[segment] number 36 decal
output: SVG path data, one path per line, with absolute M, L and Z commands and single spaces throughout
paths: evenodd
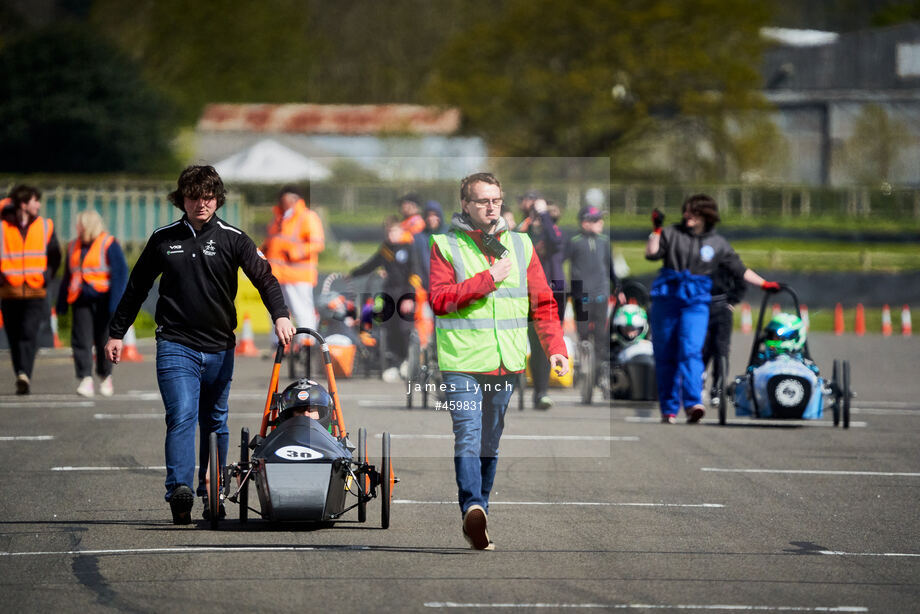
M 322 453 L 307 447 L 299 445 L 291 445 L 282 447 L 275 451 L 275 455 L 283 459 L 291 461 L 305 461 L 323 458 Z

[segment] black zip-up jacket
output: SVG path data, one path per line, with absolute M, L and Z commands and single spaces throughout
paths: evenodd
M 720 265 L 724 266 L 733 274 L 739 277 L 743 276 L 746 267 L 726 239 L 712 229 L 696 236 L 681 224 L 675 224 L 663 228 L 658 253 L 645 257 L 649 260 L 664 260 L 663 266 L 678 271 L 688 270 L 691 274 L 712 276 Z
M 566 246 L 566 258 L 570 260 L 570 289 L 573 296 L 606 297 L 610 294 L 611 288 L 617 288 L 618 282 L 613 265 L 609 238 L 606 234 L 598 235 L 580 232 L 570 238 Z
M 234 347 L 237 322 L 234 302 L 238 287 L 238 269 L 242 269 L 258 291 L 273 320 L 289 316 L 280 287 L 267 262 L 247 235 L 214 215 L 197 233 L 184 216 L 178 221 L 155 230 L 148 241 L 130 276 L 127 287 L 110 324 L 110 337 L 120 340 L 134 320 L 156 277 L 161 275 L 155 318 L 157 325 L 156 337 L 178 343 L 202 352 L 220 352 Z

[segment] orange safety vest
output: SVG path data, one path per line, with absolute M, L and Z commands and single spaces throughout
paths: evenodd
M 71 304 L 75 302 L 81 293 L 83 282 L 88 284 L 99 293 L 108 293 L 110 286 L 110 271 L 107 256 L 107 251 L 114 240 L 113 236 L 103 232 L 93 241 L 81 263 L 82 240 L 78 239 L 73 240 L 69 247 L 69 267 L 71 275 L 68 291 L 67 302 Z
M 324 235 L 321 220 L 315 212 L 307 208 L 305 201 L 299 200 L 288 215 L 278 207 L 274 208 L 275 218 L 269 227 L 268 234 L 264 247 L 264 254 L 271 266 L 274 275 L 280 283 L 290 283 L 305 282 L 316 285 L 318 276 L 318 255 L 324 248 Z
M 2 229 L 2 243 L 0 243 L 0 274 L 5 281 L 0 290 L 0 298 L 40 298 L 46 295 L 44 274 L 47 268 L 47 247 L 53 232 L 53 220 L 37 216 L 29 226 L 24 239 L 18 226 L 4 220 L 0 221 Z

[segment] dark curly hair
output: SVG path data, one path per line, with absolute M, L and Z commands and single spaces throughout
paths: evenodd
M 213 166 L 205 165 L 193 165 L 185 168 L 180 175 L 177 182 L 177 189 L 169 194 L 168 198 L 173 205 L 183 211 L 185 210 L 184 203 L 185 198 L 196 199 L 209 196 L 215 198 L 217 202 L 217 210 L 224 205 L 226 198 L 226 190 L 222 180 Z
M 13 188 L 9 194 L 9 198 L 16 207 L 29 202 L 33 197 L 41 199 L 41 191 L 36 187 L 24 184 L 19 184 Z
M 721 219 L 718 210 L 718 206 L 713 198 L 705 194 L 695 194 L 686 199 L 682 206 L 682 213 L 689 211 L 693 214 L 699 216 L 703 219 L 705 227 L 707 231 L 713 228 Z

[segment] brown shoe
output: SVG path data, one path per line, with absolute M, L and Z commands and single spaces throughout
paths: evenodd
M 494 545 L 490 548 L 491 542 L 488 535 L 487 528 L 487 517 L 484 508 L 478 505 L 473 505 L 464 513 L 462 525 L 463 535 L 472 548 L 478 550 L 489 550 L 494 549 Z

